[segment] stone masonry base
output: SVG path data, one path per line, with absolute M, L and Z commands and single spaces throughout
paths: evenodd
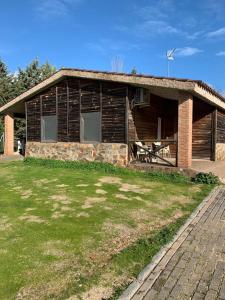
M 26 147 L 26 157 L 30 157 L 48 159 L 65 160 L 78 161 L 76 160 L 85 161 L 91 161 L 106 162 L 119 165 L 120 166 L 126 166 L 128 162 L 128 147 L 126 144 L 112 143 L 85 144 L 83 143 L 69 143 L 65 142 L 51 143 L 31 142 L 27 142 Z

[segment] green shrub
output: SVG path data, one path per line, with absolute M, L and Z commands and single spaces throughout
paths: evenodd
M 205 173 L 201 172 L 196 175 L 196 176 L 192 178 L 192 182 L 196 183 L 205 184 L 219 184 L 219 180 L 218 176 L 217 176 L 210 172 L 211 173 Z

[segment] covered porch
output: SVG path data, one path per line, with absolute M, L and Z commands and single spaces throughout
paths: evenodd
M 201 159 L 211 161 L 216 160 L 216 114 L 217 110 L 215 106 L 209 104 L 201 99 L 190 93 L 161 88 L 151 88 L 152 93 L 148 104 L 142 105 L 134 105 L 131 109 L 129 119 L 129 160 L 131 164 L 141 164 L 141 163 L 155 165 L 170 166 L 182 168 L 191 168 L 193 159 Z

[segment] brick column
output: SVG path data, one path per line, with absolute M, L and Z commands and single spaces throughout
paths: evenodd
M 193 98 L 191 94 L 185 93 L 180 93 L 180 97 L 178 103 L 178 137 L 177 162 L 177 166 L 181 168 L 190 168 L 192 164 L 192 134 L 193 112 Z
M 5 136 L 4 151 L 4 155 L 9 156 L 14 154 L 14 119 L 11 115 L 7 114 L 9 115 L 5 115 L 4 123 L 5 127 Z

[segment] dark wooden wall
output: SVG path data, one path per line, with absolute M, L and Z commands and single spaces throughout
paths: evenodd
M 58 115 L 58 141 L 63 142 L 80 142 L 80 113 L 91 112 L 101 112 L 102 138 L 102 142 L 117 143 L 123 143 L 134 140 L 150 140 L 157 139 L 157 129 L 158 117 L 162 117 L 162 139 L 177 139 L 177 128 L 178 106 L 177 101 L 170 100 L 151 94 L 150 102 L 150 106 L 141 108 L 136 107 L 131 110 L 131 104 L 135 92 L 135 88 L 124 84 L 91 80 L 71 78 L 65 78 L 65 79 L 27 101 L 26 105 L 27 117 L 27 141 L 41 141 L 41 116 L 50 115 Z M 213 143 L 212 139 L 213 125 L 213 107 L 202 101 L 194 98 L 193 119 L 193 158 L 211 158 L 213 151 Z M 218 111 L 217 116 L 217 131 L 216 129 L 217 142 L 225 143 L 225 113 Z
M 219 111 L 217 111 L 217 130 L 216 134 L 217 138 L 217 143 L 225 143 L 225 112 Z
M 170 139 L 174 139 L 177 133 L 177 101 L 170 100 L 162 98 L 151 93 L 150 105 L 145 107 L 135 107 L 129 114 L 129 140 L 152 140 L 157 139 L 158 120 L 159 116 L 162 120 L 162 134 L 161 138 L 164 139 L 168 138 Z M 128 99 L 132 99 L 131 95 Z
M 193 105 L 193 137 L 192 148 L 193 148 L 192 152 L 193 158 L 197 158 L 210 159 L 212 158 L 213 147 L 212 143 L 213 125 L 213 114 L 214 108 L 208 104 L 204 102 L 199 99 L 194 98 Z
M 26 102 L 27 118 L 27 141 L 41 141 L 41 116 L 52 115 L 58 115 L 58 141 L 63 142 L 80 142 L 80 113 L 95 112 L 101 112 L 102 136 L 102 141 L 105 142 L 125 143 L 126 139 L 126 105 L 127 87 L 118 83 L 103 82 L 92 80 L 69 78 L 67 78 Z

